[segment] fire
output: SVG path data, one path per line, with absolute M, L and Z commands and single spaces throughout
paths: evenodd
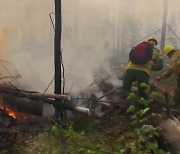
M 9 108 L 4 107 L 6 108 L 2 107 L 0 107 L 1 110 L 5 110 L 7 114 L 15 119 L 17 119 L 15 112 Z
M 10 109 L 6 108 L 6 110 L 9 116 L 13 117 L 15 120 L 17 118 L 15 112 L 14 112 Z

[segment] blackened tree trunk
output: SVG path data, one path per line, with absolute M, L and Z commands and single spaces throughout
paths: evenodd
M 61 65 L 62 61 L 61 44 L 61 32 L 62 28 L 61 15 L 61 0 L 54 0 L 55 4 L 55 29 L 54 46 L 54 56 L 55 74 L 55 86 L 54 93 L 57 94 L 61 94 Z M 58 107 L 58 105 L 54 105 L 55 109 L 55 113 L 54 117 L 56 121 L 60 121 L 65 118 L 64 117 L 65 110 Z M 55 99 L 56 103 L 63 103 L 58 101 L 60 100 Z
M 55 29 L 54 46 L 54 57 L 55 73 L 55 86 L 54 93 L 57 94 L 61 94 L 61 0 L 56 0 L 54 1 L 55 3 Z

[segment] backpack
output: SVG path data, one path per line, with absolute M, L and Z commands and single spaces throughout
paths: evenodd
M 132 63 L 139 64 L 144 64 L 151 59 L 152 59 L 153 51 L 153 45 L 149 44 L 151 43 L 145 42 L 143 42 L 137 45 L 137 46 L 132 48 L 129 54 L 129 59 Z

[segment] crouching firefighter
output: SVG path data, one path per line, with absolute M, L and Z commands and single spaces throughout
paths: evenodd
M 158 42 L 154 37 L 150 37 L 147 42 L 143 42 L 137 45 L 136 47 L 132 48 L 129 54 L 129 60 L 124 77 L 123 82 L 123 89 L 126 91 L 130 92 L 132 87 L 132 83 L 135 82 L 139 83 L 138 84 L 138 94 L 139 98 L 149 99 L 143 88 L 140 87 L 140 84 L 143 83 L 149 84 L 149 79 L 152 72 L 153 71 L 157 71 L 162 69 L 163 67 L 163 59 L 162 52 L 156 47 L 154 46 L 157 46 Z
M 177 86 L 174 91 L 174 98 L 175 106 L 179 108 L 180 106 L 180 50 L 178 50 L 174 49 L 174 47 L 170 45 L 166 45 L 163 50 L 165 55 L 167 55 L 168 58 L 170 58 L 170 62 L 167 68 L 166 67 L 166 71 L 164 72 L 155 79 L 156 81 L 160 81 L 161 79 L 165 79 L 169 77 L 174 73 L 177 77 Z

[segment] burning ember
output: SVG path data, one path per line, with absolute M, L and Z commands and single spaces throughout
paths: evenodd
M 14 112 L 9 108 L 4 107 L 0 107 L 0 111 L 3 112 L 5 113 L 3 114 L 6 114 L 15 119 L 17 118 L 15 112 Z
M 15 119 L 17 118 L 15 112 L 14 112 L 10 109 L 6 108 L 5 111 L 6 109 L 7 114 Z
M 13 123 L 16 118 L 16 116 L 15 111 L 14 113 L 11 109 L 4 107 L 0 107 L 0 127 L 10 127 Z

